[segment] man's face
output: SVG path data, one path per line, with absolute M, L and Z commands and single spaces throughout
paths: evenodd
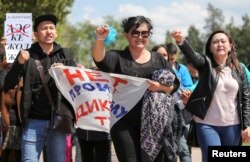
M 34 32 L 34 34 L 37 40 L 40 44 L 50 45 L 53 44 L 53 43 L 57 37 L 57 33 L 55 25 L 50 21 L 44 21 L 40 23 L 37 28 L 37 31 Z
M 170 66 L 173 67 L 175 62 L 176 62 L 177 56 L 177 54 L 169 54 L 169 58 L 168 58 Z

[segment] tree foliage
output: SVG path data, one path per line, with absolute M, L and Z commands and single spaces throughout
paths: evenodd
M 230 33 L 236 45 L 235 49 L 241 62 L 248 64 L 250 63 L 250 59 L 249 55 L 250 53 L 250 48 L 249 44 L 250 40 L 250 18 L 247 14 L 243 16 L 242 17 L 243 25 L 239 27 L 234 26 L 233 23 L 228 24 L 226 27 L 226 28 Z
M 196 26 L 191 25 L 188 30 L 188 36 L 187 38 L 194 49 L 196 49 L 197 52 L 202 53 L 203 53 L 203 42 L 201 38 L 200 39 L 200 34 L 199 30 L 194 27 Z
M 217 8 L 215 8 L 212 4 L 208 3 L 208 9 L 207 7 L 208 14 L 209 16 L 205 19 L 206 25 L 204 27 L 207 31 L 207 33 L 210 33 L 216 30 L 223 28 L 224 23 L 224 19 L 225 19 L 223 14 L 221 10 Z
M 237 54 L 240 61 L 246 64 L 250 64 L 250 56 L 249 58 L 250 50 L 250 46 L 248 45 L 250 41 L 250 19 L 248 15 L 247 14 L 243 16 L 242 17 L 243 25 L 241 26 L 235 26 L 235 25 L 232 18 L 230 23 L 226 24 L 224 22 L 224 17 L 223 12 L 219 9 L 210 4 L 208 4 L 207 13 L 208 11 L 208 16 L 205 20 L 205 22 L 206 26 L 204 27 L 205 31 L 205 33 L 200 33 L 197 29 L 196 31 L 195 26 L 190 26 L 188 32 L 188 36 L 187 36 L 192 45 L 197 52 L 201 51 L 203 45 L 203 49 L 204 48 L 206 41 L 209 35 L 213 32 L 217 30 L 225 30 L 229 32 L 229 33 L 232 37 L 236 45 Z
M 6 13 L 32 13 L 32 15 L 33 19 L 39 15 L 44 14 L 52 14 L 56 15 L 59 21 L 59 22 L 63 22 L 68 14 L 70 13 L 70 9 L 74 1 L 75 0 L 58 0 L 54 1 L 48 0 L 0 0 L 0 12 L 1 10 L 0 17 L 0 22 L 4 22 L 6 18 Z M 3 33 L 3 23 L 0 23 L 0 33 Z
M 64 20 L 69 13 L 74 0 L 59 0 L 55 1 L 47 0 L 0 0 L 0 22 L 3 22 L 5 19 L 5 13 L 32 13 L 33 17 L 43 14 L 51 13 L 56 15 L 60 22 L 57 27 L 58 33 L 58 37 L 57 42 L 61 44 L 66 47 L 71 47 L 73 51 L 75 57 L 77 61 L 85 66 L 91 66 L 92 61 L 91 54 L 92 46 L 95 38 L 94 36 L 94 32 L 97 26 L 92 24 L 89 20 L 75 25 L 72 25 L 68 22 Z M 208 15 L 205 20 L 204 32 L 202 33 L 194 26 L 196 25 L 191 25 L 188 29 L 187 37 L 190 42 L 195 50 L 200 53 L 203 53 L 203 49 L 206 42 L 207 37 L 214 31 L 220 29 L 226 29 L 230 33 L 234 40 L 236 44 L 237 53 L 240 61 L 246 64 L 250 62 L 250 46 L 248 45 L 250 41 L 250 19 L 247 14 L 242 16 L 243 25 L 239 26 L 235 26 L 232 18 L 231 23 L 225 24 L 223 12 L 219 9 L 208 3 L 207 9 Z M 104 17 L 105 23 L 113 27 L 117 30 L 117 40 L 108 46 L 107 45 L 107 50 L 114 49 L 124 49 L 128 44 L 123 31 L 121 27 L 121 22 L 116 20 L 112 16 Z M 166 35 L 165 43 L 173 42 L 173 41 L 168 30 L 166 30 Z M 148 47 L 149 51 L 156 43 L 150 39 Z M 3 33 L 3 23 L 0 23 L 0 32 Z

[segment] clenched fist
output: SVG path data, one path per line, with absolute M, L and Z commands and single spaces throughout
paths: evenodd
M 109 34 L 109 30 L 108 26 L 104 25 L 103 26 L 97 27 L 96 32 L 95 30 L 96 34 L 96 39 L 99 40 L 105 40 L 105 39 L 108 35 Z
M 174 30 L 171 34 L 171 35 L 175 40 L 177 44 L 182 44 L 182 43 L 184 40 L 184 36 L 181 30 Z
M 18 63 L 20 64 L 24 64 L 30 57 L 30 55 L 28 51 L 22 50 L 18 56 Z

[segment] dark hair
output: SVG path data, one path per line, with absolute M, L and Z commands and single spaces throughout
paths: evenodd
M 121 26 L 122 26 L 124 32 L 129 33 L 130 30 L 133 29 L 137 29 L 142 23 L 146 23 L 149 31 L 152 35 L 151 29 L 152 31 L 153 27 L 151 23 L 151 20 L 150 19 L 143 16 L 136 16 L 134 17 L 129 17 L 128 19 L 124 19 L 122 22 Z
M 173 43 L 167 43 L 166 45 L 167 49 L 166 47 L 167 51 L 167 52 L 169 55 L 173 55 L 177 54 L 178 48 L 177 50 L 177 46 Z
M 162 47 L 166 49 L 167 51 L 167 47 L 163 44 L 158 44 L 160 45 L 156 45 L 150 50 L 154 52 L 155 52 L 160 48 Z
M 40 23 L 44 21 L 51 21 L 55 26 L 57 23 L 57 17 L 56 16 L 51 14 L 46 14 L 48 15 L 41 15 L 35 18 L 33 29 L 35 31 L 37 31 L 37 28 Z
M 210 50 L 210 48 L 213 36 L 219 33 L 221 33 L 225 34 L 228 38 L 230 44 L 232 44 L 232 46 L 231 50 L 228 54 L 228 57 L 226 61 L 226 65 L 227 65 L 232 68 L 232 67 L 236 68 L 237 71 L 240 72 L 242 71 L 240 67 L 240 65 L 239 60 L 238 60 L 236 51 L 235 44 L 231 36 L 226 31 L 222 30 L 216 30 L 218 31 L 214 31 L 209 37 L 206 44 L 206 55 L 210 58 L 212 62 L 214 67 L 219 67 L 219 66 L 214 59 L 213 54 Z

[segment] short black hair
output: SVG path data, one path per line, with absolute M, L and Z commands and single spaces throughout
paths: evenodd
M 153 27 L 150 19 L 143 16 L 133 16 L 135 17 L 130 17 L 126 19 L 123 20 L 121 25 L 123 29 L 124 32 L 129 33 L 130 30 L 133 29 L 137 29 L 142 23 L 146 23 L 149 31 L 150 33 L 151 34 L 152 34 L 151 29 L 152 31 Z
M 177 54 L 177 50 L 178 52 L 177 46 L 173 43 L 167 43 L 166 45 L 167 49 L 167 53 L 170 55 L 172 55 Z
M 51 14 L 46 14 L 48 15 L 43 15 L 36 17 L 34 22 L 33 29 L 35 31 L 37 31 L 37 28 L 40 23 L 44 21 L 51 21 L 55 26 L 57 24 L 57 20 L 56 16 L 55 16 Z

